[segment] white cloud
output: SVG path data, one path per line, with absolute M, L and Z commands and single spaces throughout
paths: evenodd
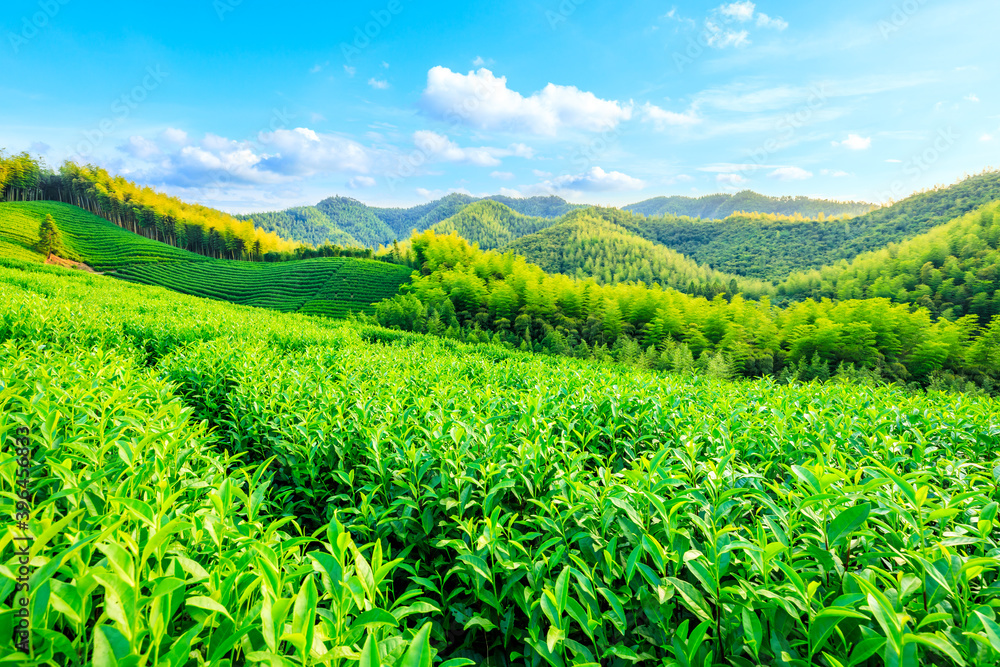
M 366 176 L 358 176 L 351 179 L 348 183 L 348 187 L 354 190 L 373 187 L 377 184 L 374 178 Z
M 164 142 L 178 146 L 188 145 L 189 141 L 189 137 L 186 131 L 174 128 L 168 128 L 159 133 L 159 139 Z
M 160 149 L 157 144 L 141 136 L 131 136 L 126 143 L 118 147 L 118 149 L 135 158 L 143 160 L 149 160 L 160 154 Z
M 806 180 L 813 177 L 813 173 L 805 170 L 799 167 L 781 167 L 768 174 L 769 178 L 774 178 L 781 181 L 789 181 Z
M 781 31 L 787 29 L 789 25 L 788 22 L 780 18 L 773 18 L 763 13 L 758 13 L 757 16 L 756 23 L 758 27 L 769 28 Z
M 736 31 L 721 27 L 716 23 L 712 21 L 706 21 L 705 25 L 706 33 L 705 37 L 708 45 L 714 48 L 723 49 L 731 46 L 740 47 L 750 45 L 749 34 L 748 30 L 742 30 Z
M 374 78 L 368 80 L 368 85 L 375 89 L 380 90 L 384 90 L 389 89 L 390 85 L 387 80 L 382 80 Z
M 992 134 L 986 133 L 987 134 L 983 134 L 980 138 L 980 141 L 984 142 L 988 142 L 993 141 L 994 137 Z
M 871 137 L 862 137 L 857 134 L 849 134 L 848 138 L 841 142 L 834 141 L 830 143 L 835 147 L 839 146 L 856 151 L 866 150 L 871 147 L 872 141 Z
M 478 166 L 497 166 L 501 164 L 500 158 L 513 156 L 531 159 L 534 154 L 533 149 L 523 144 L 512 144 L 509 148 L 478 147 L 462 148 L 446 136 L 427 130 L 422 130 L 414 133 L 413 137 L 414 143 L 430 160 L 444 162 L 468 163 Z
M 978 103 L 980 102 L 980 98 L 975 94 L 971 94 L 967 96 L 964 99 L 971 102 Z
M 563 175 L 524 189 L 529 194 L 540 194 L 567 193 L 633 191 L 643 189 L 646 184 L 642 180 L 617 171 L 607 172 L 601 168 L 596 166 L 583 173 L 574 175 Z
M 499 194 L 509 197 L 516 198 L 523 198 L 523 194 L 519 190 L 505 187 L 500 187 Z
M 506 77 L 496 77 L 490 70 L 483 68 L 465 75 L 437 65 L 430 70 L 422 101 L 423 109 L 434 117 L 453 122 L 460 122 L 483 130 L 498 130 L 552 136 L 565 129 L 575 129 L 595 132 L 612 129 L 632 117 L 632 105 L 599 98 L 591 92 L 582 91 L 572 86 L 561 86 L 550 83 L 544 89 L 527 97 L 508 88 Z
M 835 178 L 839 178 L 848 177 L 854 175 L 845 171 L 839 170 L 834 170 L 824 169 L 820 172 L 822 176 L 827 176 Z
M 349 65 L 344 65 L 344 70 L 346 74 L 350 77 L 354 77 L 357 71 L 355 67 L 347 66 Z
M 478 55 L 472 62 L 474 67 L 479 67 L 490 66 L 494 63 L 493 59 L 485 59 Z
M 747 183 L 747 179 L 740 174 L 726 173 L 721 173 L 716 175 L 716 181 L 719 183 L 731 186 L 738 186 Z
M 310 68 L 309 72 L 313 74 L 319 73 L 323 69 L 322 65 L 318 64 L 317 64 Z
M 746 0 L 741 2 L 734 2 L 730 4 L 720 6 L 718 10 L 720 14 L 732 20 L 743 22 L 749 21 L 753 18 L 755 10 L 755 3 Z
M 724 4 L 714 9 L 704 23 L 704 31 L 702 36 L 708 46 L 719 49 L 731 47 L 745 47 L 751 43 L 749 30 L 741 26 L 753 23 L 759 28 L 782 31 L 788 28 L 788 22 L 779 17 L 773 17 L 756 11 L 756 4 L 749 0 L 740 0 L 728 4 Z
M 390 64 L 388 62 L 384 61 L 382 63 L 382 67 L 386 69 L 388 69 L 390 68 Z
M 502 180 L 513 180 L 515 177 L 514 173 L 509 172 L 495 171 L 490 174 L 491 178 Z
M 684 113 L 679 113 L 665 110 L 657 106 L 650 103 L 646 103 L 641 108 L 642 117 L 644 121 L 653 123 L 656 128 L 661 131 L 671 126 L 690 126 L 700 123 L 701 119 L 697 116 L 696 111 L 693 107 Z

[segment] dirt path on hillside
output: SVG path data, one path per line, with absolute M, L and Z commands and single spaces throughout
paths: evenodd
M 52 265 L 81 270 L 89 273 L 102 274 L 91 267 L 81 262 L 78 262 L 62 258 L 55 255 L 51 255 L 46 259 L 45 264 Z

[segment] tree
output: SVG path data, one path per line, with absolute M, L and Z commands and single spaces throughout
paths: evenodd
M 40 224 L 39 233 L 39 241 L 36 245 L 36 249 L 47 258 L 61 247 L 61 235 L 52 216 L 48 213 Z

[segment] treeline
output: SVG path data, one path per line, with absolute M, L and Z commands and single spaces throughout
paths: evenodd
M 780 309 L 765 298 L 750 302 L 737 295 L 727 301 L 721 294 L 710 301 L 672 290 L 627 283 L 608 285 L 548 273 L 512 254 L 477 250 L 456 235 L 440 236 L 428 231 L 414 239 L 411 246 L 420 269 L 403 293 L 376 306 L 377 320 L 384 326 L 475 342 L 492 342 L 535 352 L 603 359 L 681 372 L 700 367 L 717 375 L 752 377 L 770 375 L 784 378 L 824 379 L 835 373 L 865 373 L 892 381 L 931 384 L 974 382 L 991 389 L 1000 375 L 1000 318 L 984 330 L 974 317 L 933 321 L 928 310 L 892 303 L 887 299 L 853 300 L 838 302 L 809 300 Z
M 353 236 L 335 226 L 325 214 L 314 206 L 292 208 L 282 211 L 275 211 L 234 216 L 240 220 L 251 220 L 264 231 L 273 233 L 281 237 L 316 246 L 328 243 L 345 247 L 362 245 Z
M 593 208 L 571 213 L 563 221 L 540 232 L 514 240 L 506 249 L 519 255 L 550 273 L 561 273 L 580 279 L 593 278 L 597 283 L 608 285 L 624 282 L 636 282 L 673 288 L 691 295 L 711 297 L 721 293 L 731 297 L 738 293 L 755 299 L 774 292 L 770 283 L 719 272 L 699 264 L 668 247 L 654 243 L 631 232 L 613 221 L 625 221 L 635 217 L 630 213 L 608 208 Z
M 230 215 L 208 207 L 187 203 L 149 188 L 110 174 L 103 168 L 66 162 L 57 174 L 26 153 L 8 158 L 0 154 L 0 188 L 6 200 L 24 201 L 49 200 L 73 204 L 136 234 L 180 248 L 215 258 L 240 260 L 275 261 L 294 256 L 298 245 L 255 227 L 252 220 L 239 220 Z
M 802 196 L 769 197 L 749 190 L 745 190 L 734 194 L 719 193 L 695 198 L 682 196 L 658 197 L 631 205 L 623 208 L 648 216 L 662 216 L 667 215 L 709 219 L 722 219 L 743 211 L 787 215 L 801 215 L 808 218 L 815 218 L 822 214 L 827 216 L 858 215 L 869 212 L 873 207 L 872 203 L 813 199 Z
M 49 170 L 39 161 L 34 159 L 27 152 L 12 156 L 8 156 L 0 149 L 0 201 L 35 201 L 43 198 L 43 178 Z
M 668 246 L 701 264 L 706 264 L 719 271 L 778 282 L 794 273 L 836 264 L 843 259 L 850 260 L 862 253 L 876 251 L 891 243 L 898 243 L 949 222 L 979 207 L 1000 199 L 1000 172 L 981 173 L 949 187 L 920 193 L 894 204 L 848 220 L 832 219 L 801 220 L 737 214 L 722 220 L 700 220 L 674 216 L 624 219 L 620 224 L 649 240 Z
M 1000 313 L 1000 205 L 994 204 L 973 212 L 910 240 L 859 256 L 849 263 L 845 261 L 822 269 L 791 276 L 778 287 L 779 298 L 830 298 L 834 299 L 885 298 L 898 303 L 912 304 L 928 310 L 933 316 L 953 320 L 972 314 L 984 325 Z

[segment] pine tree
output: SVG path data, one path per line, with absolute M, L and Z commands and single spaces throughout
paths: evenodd
M 36 245 L 36 249 L 47 258 L 61 247 L 61 235 L 52 216 L 48 213 L 40 225 L 39 232 L 39 241 Z

